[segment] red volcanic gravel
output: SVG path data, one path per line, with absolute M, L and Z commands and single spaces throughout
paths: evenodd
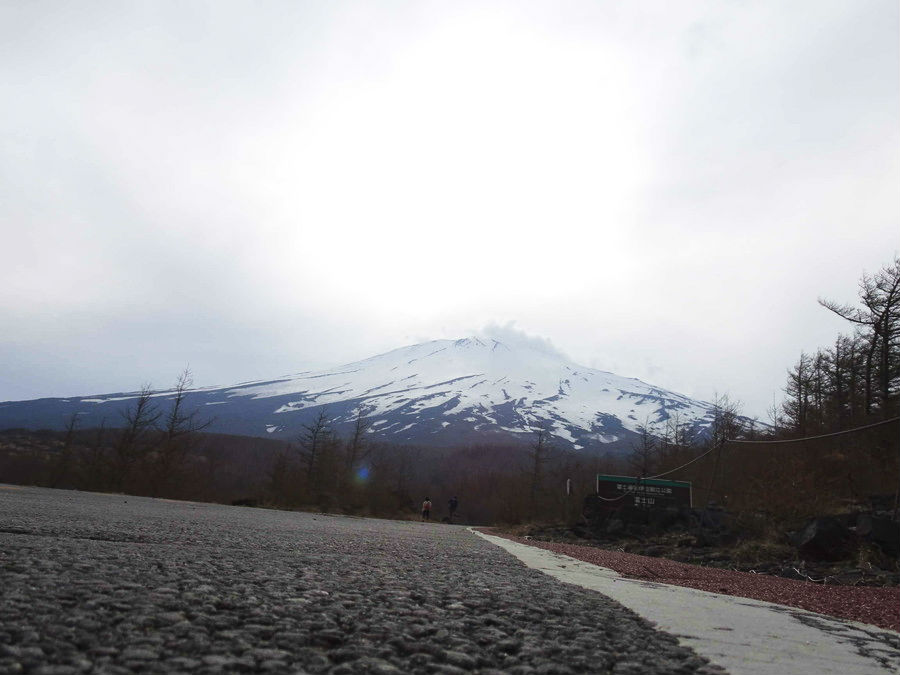
M 890 588 L 825 585 L 767 575 L 698 566 L 669 560 L 572 544 L 544 542 L 512 536 L 493 531 L 489 532 L 516 542 L 533 546 L 614 570 L 623 576 L 688 587 L 716 593 L 755 599 L 800 608 L 814 612 L 900 631 L 900 588 Z

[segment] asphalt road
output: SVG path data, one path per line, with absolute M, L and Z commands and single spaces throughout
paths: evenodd
M 632 674 L 720 672 L 670 636 L 601 594 L 564 584 L 527 567 L 506 552 L 459 526 L 340 517 L 0 485 L 0 673 L 167 673 L 256 672 L 281 673 L 460 673 L 464 672 L 553 673 L 586 672 Z

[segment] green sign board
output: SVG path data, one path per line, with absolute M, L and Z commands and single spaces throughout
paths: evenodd
M 655 508 L 675 506 L 692 506 L 691 482 L 639 478 L 625 476 L 603 475 L 598 474 L 596 478 L 596 491 L 598 496 L 605 501 L 613 500 L 645 508 Z

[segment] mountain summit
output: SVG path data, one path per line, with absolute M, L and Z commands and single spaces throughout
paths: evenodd
M 656 427 L 660 433 L 668 420 L 675 418 L 697 433 L 710 424 L 712 405 L 637 380 L 577 365 L 559 354 L 533 345 L 474 337 L 457 340 L 437 340 L 401 348 L 336 368 L 223 387 L 192 389 L 186 402 L 214 420 L 210 431 L 290 439 L 324 407 L 338 432 L 348 429 L 360 414 L 367 418 L 371 437 L 388 442 L 436 446 L 515 440 L 530 442 L 535 429 L 543 426 L 560 445 L 586 452 L 608 450 L 631 443 L 639 426 Z M 100 425 L 114 426 L 120 419 L 120 411 L 133 403 L 136 392 L 85 397 L 0 403 L 0 427 L 61 428 L 67 416 L 78 412 L 82 427 Z M 155 392 L 157 402 L 164 407 L 172 392 Z

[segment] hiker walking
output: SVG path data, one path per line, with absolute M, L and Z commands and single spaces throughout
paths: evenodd
M 449 521 L 452 522 L 455 513 L 458 506 L 458 500 L 456 496 L 454 496 L 448 501 Z
M 422 505 L 422 520 L 426 521 L 430 519 L 430 513 L 432 506 L 430 499 L 426 496 L 424 501 Z

